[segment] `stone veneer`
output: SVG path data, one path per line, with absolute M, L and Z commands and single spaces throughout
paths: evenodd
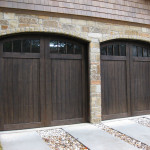
M 100 65 L 100 42 L 105 41 L 112 39 L 120 39 L 118 38 L 127 39 L 137 39 L 150 42 L 150 27 L 143 27 L 140 25 L 134 25 L 129 23 L 117 22 L 118 23 L 108 20 L 104 21 L 92 18 L 81 18 L 73 16 L 65 16 L 58 14 L 54 15 L 50 13 L 44 14 L 42 12 L 40 16 L 38 13 L 32 15 L 33 12 L 29 13 L 30 12 L 24 12 L 24 13 L 12 11 L 8 13 L 1 10 L 0 15 L 0 36 L 14 33 L 29 32 L 40 32 L 59 33 L 69 35 L 83 39 L 89 41 L 89 60 L 90 92 L 90 121 L 93 123 L 97 123 L 101 121 L 101 88 Z

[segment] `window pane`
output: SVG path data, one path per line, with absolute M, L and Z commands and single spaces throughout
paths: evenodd
M 101 55 L 107 55 L 107 46 L 103 47 L 101 49 Z
M 126 56 L 126 45 L 122 44 L 120 46 L 120 56 Z
M 67 43 L 67 54 L 74 54 L 74 45 L 71 43 Z
M 62 41 L 59 41 L 58 44 L 58 49 L 60 54 L 66 54 L 66 43 Z
M 142 57 L 142 48 L 141 47 L 137 47 L 138 53 L 138 57 Z
M 137 56 L 137 50 L 136 46 L 132 46 L 132 52 L 133 56 Z
M 145 48 L 143 48 L 143 57 L 147 57 L 148 53 L 147 55 L 147 49 Z
M 3 52 L 12 52 L 12 41 L 8 41 L 10 42 L 5 42 L 3 45 Z
M 109 45 L 108 48 L 108 54 L 106 55 L 113 55 L 113 45 Z
M 30 53 L 31 44 L 31 40 L 23 40 L 23 47 L 22 52 L 29 53 Z
M 32 53 L 40 53 L 40 40 L 32 40 Z
M 148 51 L 148 57 L 150 57 L 150 48 Z
M 74 45 L 75 53 L 76 54 L 82 54 L 82 49 L 81 45 L 77 44 Z
M 13 43 L 13 52 L 21 52 L 21 40 L 14 40 Z
M 50 41 L 49 48 L 50 46 L 50 53 L 58 53 L 58 41 Z
M 114 45 L 114 56 L 119 56 L 119 45 Z

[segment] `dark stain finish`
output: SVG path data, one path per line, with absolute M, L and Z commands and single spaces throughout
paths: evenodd
M 114 41 L 106 42 L 101 44 L 101 64 L 102 94 L 102 119 L 104 120 L 117 118 L 130 116 L 141 115 L 150 113 L 150 82 L 149 78 L 150 70 L 150 45 L 147 43 L 136 41 L 138 42 L 132 41 L 121 41 Z M 116 45 L 120 46 L 119 47 L 119 52 L 116 53 Z
M 76 44 L 81 46 L 79 50 L 81 53 L 76 54 L 75 50 L 67 50 L 75 52 L 72 54 L 60 54 L 62 53 L 54 54 L 50 53 L 50 41 L 53 40 L 54 36 L 42 36 L 38 35 L 34 36 L 22 35 L 20 36 L 15 36 L 1 40 L 0 45 L 0 76 L 1 74 L 0 83 L 0 130 L 5 130 L 20 129 L 37 127 L 68 124 L 87 122 L 88 104 L 87 92 L 88 88 L 87 84 L 88 80 L 87 69 L 87 51 L 85 45 L 75 40 L 69 40 L 62 37 L 55 36 L 55 39 L 62 40 Z M 36 47 L 39 48 L 39 45 L 28 44 L 28 48 L 32 49 L 33 45 L 35 53 L 30 50 L 26 53 L 22 51 L 23 47 L 17 52 L 13 52 L 13 50 L 8 50 L 10 52 L 3 52 L 3 48 L 7 51 L 3 46 L 6 42 L 15 40 L 18 39 L 21 41 L 30 39 L 31 40 L 40 40 L 40 51 L 36 51 Z M 13 49 L 13 43 L 11 48 Z M 59 50 L 61 48 L 58 46 Z

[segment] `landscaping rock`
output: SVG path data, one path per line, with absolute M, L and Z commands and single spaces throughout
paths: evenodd
M 38 130 L 37 132 L 49 146 L 52 150 L 65 150 L 63 149 L 68 150 L 86 150 L 88 149 L 73 137 L 62 129 L 50 129 L 48 130 Z

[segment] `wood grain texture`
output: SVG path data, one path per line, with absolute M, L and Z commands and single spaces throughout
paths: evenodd
M 140 59 L 136 59 L 138 60 L 131 59 L 132 70 L 131 75 L 131 97 L 133 104 L 133 114 L 135 115 L 144 114 L 148 112 L 148 111 L 150 112 L 150 79 L 149 77 L 150 73 L 150 59 L 148 56 L 149 60 L 148 62 L 145 57 Z
M 67 124 L 83 122 L 86 122 L 87 118 L 86 113 L 87 115 L 87 109 L 85 95 L 87 95 L 87 87 L 85 87 L 86 77 L 84 76 L 88 75 L 82 72 L 86 72 L 86 69 L 84 53 L 80 54 L 70 55 L 72 54 L 54 54 L 50 53 L 50 51 L 49 47 L 46 47 L 46 55 L 47 53 L 46 60 L 46 103 L 47 111 L 51 114 L 48 125 L 49 124 L 54 125 Z
M 150 24 L 150 1 L 148 0 L 139 0 L 141 1 L 135 0 L 126 0 L 128 1 L 122 0 L 117 0 L 119 1 L 113 0 L 106 0 L 108 1 L 102 0 L 58 0 L 56 1 L 52 0 L 46 1 L 48 0 L 23 0 L 25 1 L 19 0 L 1 0 L 0 2 L 0 6 L 3 7 L 12 8 L 23 9 L 32 10 L 45 11 L 58 13 L 71 14 L 78 15 L 95 17 L 102 18 L 118 20 L 127 21 L 133 22 L 146 24 Z
M 39 55 L 35 55 L 35 53 L 29 53 L 23 57 L 22 52 L 18 52 L 18 54 L 12 54 L 15 52 L 3 52 L 3 42 L 11 40 L 15 37 L 9 37 L 0 43 L 0 60 L 1 64 L 0 73 L 1 76 L 0 81 L 0 130 L 7 130 L 29 128 L 46 126 L 66 124 L 86 122 L 88 119 L 87 105 L 88 101 L 87 90 L 87 72 L 86 74 L 87 67 L 86 60 L 84 54 L 87 55 L 84 48 L 84 44 L 82 43 L 80 48 L 81 54 L 71 54 L 71 58 L 69 58 L 70 54 L 59 54 L 51 56 L 49 45 L 50 40 L 48 35 L 48 37 L 36 34 L 36 38 L 40 40 L 40 51 Z M 61 37 L 57 37 L 59 39 L 64 40 L 80 44 L 76 41 L 66 39 Z M 27 38 L 27 36 L 23 35 L 21 37 L 16 35 L 15 38 L 19 39 L 24 37 Z M 29 38 L 35 38 L 35 35 L 30 35 Z M 58 55 L 63 55 L 59 58 Z M 54 38 L 51 36 L 51 40 Z
M 123 41 L 126 45 L 126 56 L 113 56 L 103 55 L 101 56 L 102 80 L 102 117 L 104 120 L 107 119 L 111 119 L 129 116 L 140 115 L 148 114 L 150 111 L 150 82 L 149 78 L 150 72 L 150 57 L 146 56 L 133 56 L 133 48 L 135 48 L 135 46 L 137 51 L 138 51 L 138 47 L 141 47 L 143 51 L 144 48 L 150 51 L 150 47 L 149 44 L 140 42 L 128 41 Z M 110 45 L 116 43 L 120 43 L 116 41 L 112 41 L 114 42 L 109 42 L 103 43 L 105 44 L 101 46 Z
M 4 100 L 5 98 L 4 105 L 4 113 L 5 111 L 4 122 L 6 124 L 14 124 L 21 123 L 36 122 L 40 122 L 40 116 L 39 111 L 40 113 L 39 102 L 39 93 L 40 95 L 39 86 L 40 88 L 39 81 L 39 60 L 21 59 L 6 59 L 5 57 L 4 62 L 4 68 L 3 72 L 4 78 L 2 79 L 6 82 L 3 82 Z

